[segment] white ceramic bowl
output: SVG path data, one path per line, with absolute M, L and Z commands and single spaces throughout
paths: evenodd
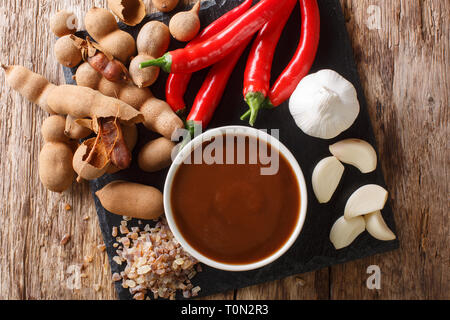
M 284 254 L 289 249 L 299 236 L 305 220 L 307 209 L 307 189 L 304 177 L 301 169 L 295 158 L 289 150 L 275 138 L 263 131 L 248 127 L 240 126 L 228 126 L 209 130 L 195 138 L 186 145 L 176 157 L 170 168 L 165 182 L 164 191 L 164 201 L 165 213 L 168 224 L 175 237 L 180 243 L 185 250 L 199 261 L 209 266 L 219 269 L 229 271 L 246 271 L 260 268 L 274 261 Z M 231 132 L 233 134 L 250 136 L 256 138 L 276 148 L 286 159 L 292 168 L 299 186 L 301 200 L 299 216 L 294 230 L 284 245 L 271 255 L 257 262 L 246 264 L 229 264 L 216 261 L 205 256 L 192 247 L 184 238 L 174 220 L 171 202 L 171 188 L 175 174 L 180 165 L 183 161 L 193 150 L 204 142 L 210 141 L 212 137 L 223 135 Z

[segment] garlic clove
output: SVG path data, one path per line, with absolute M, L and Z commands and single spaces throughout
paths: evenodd
M 343 174 L 345 168 L 339 160 L 335 157 L 329 157 L 320 161 L 316 166 L 313 172 L 312 177 L 312 184 L 314 192 L 319 203 L 328 203 L 336 190 L 339 184 Z
M 362 187 L 357 190 L 351 195 L 346 204 L 344 212 L 345 219 L 350 219 L 376 211 L 383 209 L 388 197 L 388 193 L 385 189 L 380 186 L 372 184 L 370 184 Z
M 369 173 L 375 170 L 377 166 L 377 155 L 375 150 L 370 144 L 363 140 L 357 139 L 347 139 L 334 144 L 329 147 L 330 152 L 338 159 L 342 162 L 348 164 L 352 165 L 359 169 L 363 173 Z
M 396 239 L 395 235 L 386 224 L 382 216 L 381 211 L 375 211 L 364 216 L 365 221 L 366 225 L 366 229 L 369 233 L 371 235 L 375 238 L 379 240 L 386 241 L 390 241 Z
M 363 217 L 359 216 L 352 219 L 347 219 L 342 216 L 335 222 L 331 229 L 330 234 L 330 240 L 334 246 L 338 250 L 344 248 L 350 245 L 359 235 L 365 231 L 365 221 Z

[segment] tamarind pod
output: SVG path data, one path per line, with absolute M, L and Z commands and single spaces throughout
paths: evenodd
M 62 192 L 69 188 L 73 181 L 74 175 L 74 171 L 72 167 L 72 159 L 73 157 L 72 144 L 69 138 L 65 136 L 64 132 L 65 124 L 65 117 L 60 115 L 52 115 L 43 122 L 41 129 L 41 133 L 45 142 L 40 152 L 39 157 L 38 169 L 41 182 L 48 190 L 55 192 Z
M 81 144 L 75 152 L 72 162 L 73 168 L 78 175 L 77 181 L 79 182 L 83 179 L 88 180 L 92 180 L 100 177 L 106 172 L 108 168 L 110 163 L 103 145 L 99 146 L 97 143 L 98 139 L 95 137 L 86 140 Z
M 103 144 L 94 144 L 99 141 L 96 137 L 86 140 L 78 147 L 74 153 L 73 163 L 73 167 L 78 176 L 77 180 L 79 183 L 82 179 L 91 180 L 101 177 L 106 173 L 112 174 L 121 170 L 112 163 L 108 157 L 107 150 Z M 131 152 L 134 148 L 137 142 L 138 136 L 137 128 L 135 124 L 128 125 L 120 124 L 123 136 L 123 138 L 128 150 Z M 87 163 L 88 159 L 92 163 Z M 91 130 L 92 126 L 90 126 Z
M 77 19 L 74 13 L 65 10 L 61 10 L 51 17 L 49 22 L 49 26 L 54 35 L 58 37 L 63 37 L 63 36 L 72 34 L 76 32 Z
M 107 2 L 109 8 L 117 17 L 121 21 L 130 26 L 135 26 L 142 21 L 146 14 L 146 8 L 145 3 L 141 0 L 133 0 L 129 1 L 125 0 L 108 0 Z
M 94 7 L 87 12 L 85 16 L 85 27 L 90 36 L 103 47 L 105 51 L 124 63 L 127 63 L 131 56 L 135 55 L 136 49 L 136 44 L 134 38 L 128 33 L 122 30 L 120 30 L 113 14 L 106 9 L 102 8 Z
M 139 152 L 138 157 L 138 164 L 140 169 L 147 172 L 155 172 L 163 169 L 170 166 L 172 162 L 172 158 L 171 157 L 173 148 L 175 147 L 175 143 L 170 140 L 162 137 L 156 139 L 149 142 L 143 146 Z
M 109 81 L 93 68 L 89 63 L 85 62 L 79 66 L 76 72 L 75 77 L 78 86 L 88 87 L 89 88 L 100 91 L 104 95 L 117 98 L 137 109 L 147 100 L 153 96 L 150 90 L 146 88 L 139 88 L 132 83 L 123 81 L 115 82 Z
M 7 83 L 16 91 L 28 100 L 36 104 L 49 113 L 54 114 L 56 113 L 48 106 L 47 97 L 49 94 L 56 86 L 48 81 L 46 78 L 22 66 L 16 65 L 8 66 L 1 64 L 1 67 L 4 69 Z
M 68 138 L 77 140 L 85 138 L 91 134 L 92 132 L 93 131 L 77 123 L 75 119 L 72 116 L 68 115 L 67 116 L 65 120 L 65 126 L 64 133 Z
M 147 87 L 153 84 L 157 79 L 160 72 L 159 68 L 155 67 L 143 69 L 139 68 L 140 63 L 159 57 L 165 53 L 169 46 L 171 37 L 168 26 L 159 21 L 154 20 L 146 23 L 141 29 L 137 37 L 136 43 L 138 54 L 131 61 L 129 65 L 129 70 L 130 76 L 134 83 L 139 87 Z
M 144 118 L 143 125 L 148 129 L 158 133 L 165 137 L 165 138 L 170 139 L 174 131 L 180 128 L 184 127 L 183 121 L 176 115 L 168 104 L 164 101 L 153 96 L 152 98 L 146 100 L 146 102 L 139 109 L 142 114 Z
M 55 88 L 48 94 L 47 99 L 48 106 L 58 114 L 69 115 L 77 119 L 86 118 L 99 118 L 116 117 L 121 121 L 128 123 L 141 123 L 144 119 L 142 114 L 132 107 L 124 102 L 118 99 L 106 96 L 97 91 L 87 87 L 76 86 L 72 85 L 62 85 Z
M 128 73 L 126 68 L 120 61 L 115 59 L 109 60 L 105 54 L 101 52 L 97 52 L 94 56 L 87 58 L 87 62 L 98 72 L 102 74 L 106 79 L 110 81 L 115 82 L 128 79 Z
M 173 131 L 184 126 L 182 120 L 177 116 L 166 102 L 155 97 L 148 88 L 139 88 L 129 82 L 111 82 L 103 77 L 88 64 L 84 62 L 78 69 L 76 73 L 76 81 L 79 86 L 84 86 L 95 89 L 108 96 L 115 96 L 126 103 L 139 110 L 142 114 L 144 118 L 143 123 L 146 128 L 155 132 L 159 133 L 170 140 Z
M 72 162 L 73 154 L 71 149 L 67 144 L 60 142 L 47 142 L 42 148 L 39 157 L 39 176 L 42 183 L 48 190 L 55 192 L 62 192 L 68 189 L 72 184 L 74 176 L 74 172 L 72 166 Z
M 101 138 L 101 143 L 103 143 L 110 157 L 111 161 L 116 167 L 120 169 L 124 169 L 128 168 L 131 162 L 131 154 L 125 142 L 120 124 L 118 124 L 115 118 L 111 117 L 103 119 L 99 119 L 99 134 Z
M 124 215 L 140 219 L 156 219 L 164 213 L 163 196 L 159 190 L 150 186 L 124 181 L 113 181 L 95 193 L 98 198 L 105 209 L 112 213 L 120 215 Z
M 126 144 L 129 151 L 132 152 L 136 145 L 137 144 L 138 134 L 137 126 L 133 124 L 134 125 L 127 126 L 129 125 L 121 125 L 122 131 L 123 137 L 124 135 L 124 140 Z M 111 163 L 108 168 L 106 172 L 106 173 L 111 174 L 119 172 L 121 169 L 117 168 L 114 164 Z
M 70 138 L 65 135 L 65 131 L 66 117 L 59 115 L 52 115 L 45 119 L 41 127 L 41 134 L 45 143 L 50 142 L 58 142 L 69 143 Z
M 66 67 L 71 68 L 75 67 L 80 64 L 83 59 L 82 56 L 82 52 L 73 38 L 78 38 L 73 35 L 67 35 L 60 38 L 55 42 L 54 49 L 54 54 L 58 62 L 62 65 Z

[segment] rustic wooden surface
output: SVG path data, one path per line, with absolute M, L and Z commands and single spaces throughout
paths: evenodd
M 391 196 L 401 245 L 401 250 L 318 271 L 215 296 L 220 299 L 450 299 L 449 279 L 448 166 L 449 48 L 450 2 L 441 0 L 401 1 L 377 0 L 341 0 L 366 95 L 380 153 L 381 161 Z M 0 209 L 0 299 L 116 299 L 106 255 L 95 248 L 102 242 L 95 209 L 87 184 L 73 185 L 72 189 L 60 195 L 46 191 L 38 180 L 37 159 L 42 143 L 39 127 L 47 115 L 5 86 L 4 77 L 0 76 L 1 82 L 0 155 Z M 80 19 L 91 6 L 106 6 L 106 1 L 93 0 L 77 1 L 0 0 L 0 16 L 1 62 L 5 64 L 21 64 L 45 76 L 54 83 L 64 83 L 62 70 L 53 57 L 52 50 L 55 39 L 48 29 L 48 18 L 59 9 L 71 9 Z M 369 290 L 366 286 L 366 268 L 377 264 L 381 270 L 381 290 Z M 78 290 L 69 288 L 86 255 L 94 258 L 81 273 L 85 275 Z M 64 247 L 59 244 L 65 234 L 70 234 L 70 240 Z M 64 208 L 67 203 L 73 208 L 68 211 Z M 149 11 L 152 5 L 146 1 Z

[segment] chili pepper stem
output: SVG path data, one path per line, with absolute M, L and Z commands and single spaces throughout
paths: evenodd
M 170 74 L 172 62 L 171 54 L 167 53 L 162 56 L 162 57 L 140 63 L 139 68 L 141 69 L 153 66 L 159 67 L 164 71 Z
M 180 109 L 175 112 L 177 115 L 178 116 L 182 119 L 185 119 L 186 108 L 181 108 L 183 109 Z
M 250 108 L 246 113 L 241 116 L 240 120 L 244 121 L 245 120 L 250 117 L 251 113 L 251 112 Z
M 271 109 L 276 107 L 271 103 L 271 102 L 269 98 L 267 98 L 263 101 L 262 106 L 265 109 Z
M 189 132 L 191 140 L 194 136 L 195 132 L 195 121 L 190 120 L 186 120 L 185 123 L 185 127 Z
M 266 98 L 262 103 L 260 109 L 271 109 L 275 107 L 270 101 L 269 98 Z M 250 108 L 246 113 L 242 115 L 240 119 L 244 121 L 245 120 L 249 118 L 252 112 L 252 111 Z
M 189 139 L 185 136 L 182 141 L 178 150 L 180 151 L 181 150 L 195 137 L 195 132 L 197 125 L 196 127 L 196 122 L 191 120 L 186 120 L 185 123 L 185 129 L 187 129 L 189 133 Z
M 181 151 L 190 141 L 190 139 L 184 139 L 181 143 L 179 148 L 178 151 Z
M 252 127 L 255 124 L 259 110 L 262 108 L 265 97 L 261 92 L 250 92 L 246 95 L 245 100 L 250 108 L 249 112 L 250 111 L 249 123 Z M 240 119 L 245 118 L 244 119 L 248 117 L 246 112 Z

